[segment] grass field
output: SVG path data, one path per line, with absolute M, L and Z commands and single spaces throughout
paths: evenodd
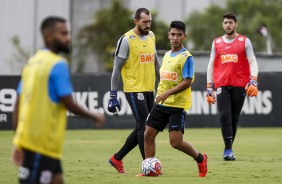
M 222 158 L 223 144 L 220 131 L 217 127 L 212 129 L 186 129 L 185 135 L 185 139 L 190 141 L 199 151 L 207 153 L 209 158 L 208 163 L 209 171 L 206 178 L 198 178 L 197 167 L 194 160 L 186 155 L 171 148 L 168 141 L 168 135 L 167 130 L 157 136 L 157 152 L 156 157 L 162 162 L 163 170 L 163 175 L 158 177 L 136 177 L 135 175 L 140 172 L 142 160 L 139 151 L 137 147 L 128 155 L 124 159 L 125 168 L 128 174 L 119 174 L 110 166 L 107 163 L 109 157 L 120 148 L 127 136 L 131 130 L 85 130 L 67 131 L 64 148 L 63 168 L 64 168 L 65 183 L 70 184 L 133 184 L 152 183 L 171 184 L 198 183 L 209 184 L 230 183 L 267 184 L 282 183 L 282 128 L 239 128 L 236 140 L 233 148 L 237 158 L 235 162 L 224 162 Z M 16 173 L 18 169 L 9 162 L 13 132 L 9 131 L 0 131 L 0 184 L 13 184 L 17 183 Z

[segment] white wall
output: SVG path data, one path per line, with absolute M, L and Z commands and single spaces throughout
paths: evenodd
M 54 15 L 62 16 L 68 20 L 69 18 L 69 0 L 1 0 L 0 10 L 1 14 L 0 19 L 1 26 L 0 35 L 0 75 L 20 74 L 18 67 L 13 67 L 11 62 L 7 62 L 12 59 L 12 55 L 16 52 L 14 47 L 12 45 L 10 40 L 13 36 L 17 35 L 21 42 L 21 46 L 32 54 L 35 50 L 43 46 L 41 36 L 39 30 L 40 25 L 42 20 L 47 16 Z

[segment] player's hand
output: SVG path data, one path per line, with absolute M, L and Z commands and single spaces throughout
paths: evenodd
M 117 114 L 117 112 L 119 112 L 121 108 L 120 105 L 120 104 L 117 98 L 117 91 L 111 91 L 110 94 L 110 96 L 108 104 L 108 108 L 107 108 L 109 112 L 111 112 Z
M 24 154 L 22 149 L 18 148 L 15 146 L 14 145 L 12 149 L 11 162 L 17 166 L 21 166 L 23 163 L 24 158 Z
M 98 127 L 102 127 L 104 125 L 105 121 L 105 116 L 103 114 L 99 113 L 94 113 L 93 116 L 94 121 L 95 120 L 97 128 Z
M 167 91 L 160 94 L 160 95 L 156 97 L 155 102 L 157 104 L 161 103 L 162 105 L 164 101 L 170 96 L 168 92 Z
M 206 99 L 208 104 L 215 104 L 216 100 L 213 90 L 212 85 L 209 83 L 207 83 L 206 95 Z
M 250 82 L 246 85 L 245 90 L 246 90 L 246 94 L 251 97 L 256 96 L 257 96 L 258 92 L 258 87 L 257 78 L 256 76 L 252 76 Z

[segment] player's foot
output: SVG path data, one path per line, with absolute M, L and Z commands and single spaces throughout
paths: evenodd
M 206 154 L 203 153 L 202 156 L 203 154 L 204 160 L 200 163 L 198 163 L 199 175 L 199 177 L 205 177 L 206 174 L 208 170 L 207 163 L 208 158 Z
M 142 173 L 140 173 L 135 176 L 142 177 L 145 175 Z
M 234 161 L 236 158 L 232 150 L 230 149 L 224 151 L 224 156 L 223 157 L 224 161 Z
M 117 160 L 113 157 L 115 156 L 113 154 L 109 159 L 109 164 L 111 164 L 118 172 L 119 173 L 126 173 L 124 169 L 122 160 Z

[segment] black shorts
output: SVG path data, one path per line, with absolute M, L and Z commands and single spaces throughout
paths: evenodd
M 24 162 L 22 166 L 20 166 L 18 173 L 19 182 L 22 184 L 41 183 L 39 184 L 51 183 L 53 175 L 56 174 L 61 174 L 62 172 L 61 161 L 57 159 L 52 158 L 30 151 L 24 149 Z
M 131 108 L 131 109 L 136 121 L 135 129 L 136 129 L 138 135 L 144 135 L 145 127 L 145 123 L 148 116 L 154 105 L 154 93 L 152 92 L 129 92 L 131 93 L 126 92 L 125 95 L 128 102 Z
M 183 108 L 165 107 L 167 106 L 155 105 L 147 118 L 146 125 L 151 127 L 159 131 L 163 131 L 167 124 L 169 124 L 169 131 L 177 131 L 181 130 L 182 133 L 184 133 L 186 114 L 186 113 Z

